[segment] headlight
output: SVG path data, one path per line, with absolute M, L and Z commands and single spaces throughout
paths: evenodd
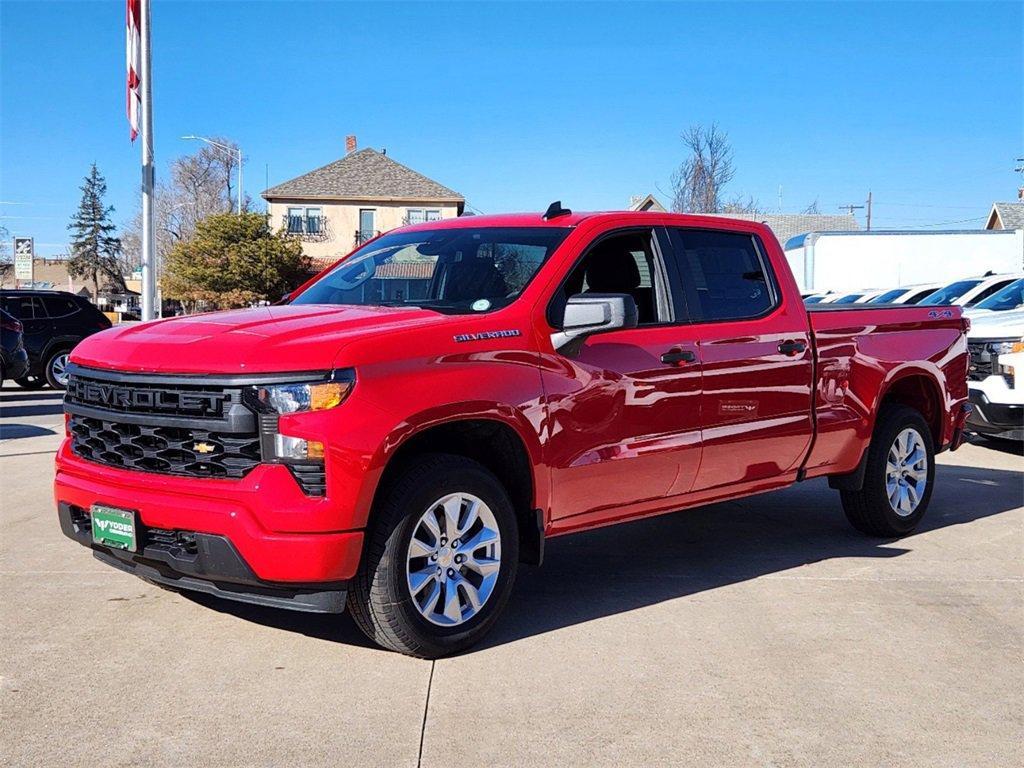
M 257 387 L 255 392 L 256 400 L 262 410 L 285 414 L 325 410 L 339 406 L 346 398 L 354 385 L 354 375 L 349 371 L 339 371 L 331 374 L 326 380 L 283 384 Z

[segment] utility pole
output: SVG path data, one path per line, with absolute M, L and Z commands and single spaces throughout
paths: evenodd
M 864 205 L 845 204 L 837 207 L 841 210 L 846 210 L 849 215 L 853 215 L 854 210 L 864 209 Z
M 141 237 L 142 255 L 141 262 L 142 280 L 141 313 L 143 322 L 156 318 L 155 303 L 153 208 L 154 178 L 152 112 L 151 51 L 151 19 L 150 0 L 141 0 L 141 26 L 140 35 L 141 81 L 140 85 L 142 154 L 142 227 Z
M 869 191 L 866 203 L 866 227 L 867 231 L 871 232 L 872 210 L 872 193 L 869 189 Z

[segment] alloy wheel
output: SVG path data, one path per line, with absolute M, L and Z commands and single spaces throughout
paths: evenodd
M 406 569 L 408 588 L 414 604 L 421 616 L 433 624 L 447 627 L 460 625 L 477 615 L 493 594 L 501 566 L 501 537 L 495 514 L 484 501 L 472 494 L 459 492 L 447 495 L 430 504 L 417 521 L 408 547 Z
M 890 506 L 898 516 L 907 517 L 913 514 L 924 497 L 928 479 L 928 459 L 923 439 L 916 429 L 909 427 L 898 433 L 888 453 L 886 465 L 886 491 Z

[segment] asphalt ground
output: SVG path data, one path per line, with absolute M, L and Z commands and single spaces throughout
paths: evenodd
M 1017 766 L 1024 763 L 1024 459 L 1010 446 L 969 445 L 940 459 L 932 505 L 919 532 L 898 542 L 867 539 L 847 526 L 835 493 L 818 480 L 780 492 L 552 540 L 542 568 L 523 568 L 505 616 L 480 648 L 431 664 L 379 650 L 362 637 L 348 616 L 310 616 L 174 594 L 102 565 L 59 532 L 51 493 L 53 458 L 63 428 L 59 394 L 7 386 L 0 395 L 0 763 L 6 766 L 448 766 L 702 765 L 715 766 Z

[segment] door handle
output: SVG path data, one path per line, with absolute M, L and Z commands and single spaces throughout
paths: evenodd
M 663 364 L 670 365 L 676 365 L 680 363 L 691 363 L 696 361 L 696 355 L 692 350 L 673 349 L 662 354 L 660 359 Z
M 778 344 L 778 351 L 788 356 L 795 356 L 804 352 L 807 346 L 804 341 L 796 340 L 798 341 L 785 341 Z

